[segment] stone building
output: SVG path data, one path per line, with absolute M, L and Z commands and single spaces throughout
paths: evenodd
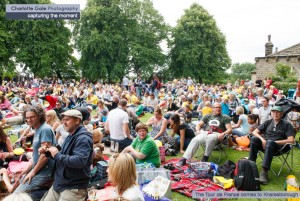
M 274 54 L 273 51 L 273 44 L 271 41 L 271 35 L 268 35 L 268 41 L 265 45 L 265 56 L 263 57 L 256 57 L 255 60 L 256 70 L 252 72 L 252 79 L 253 81 L 257 79 L 257 77 L 259 77 L 263 79 L 268 76 L 275 73 L 276 72 L 275 67 L 278 63 L 281 63 L 286 64 L 292 67 L 292 71 L 299 77 L 300 77 L 300 43 L 294 45 L 285 49 L 278 51 L 276 47 Z

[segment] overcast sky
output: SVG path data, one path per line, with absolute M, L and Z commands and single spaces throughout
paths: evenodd
M 280 50 L 291 46 L 300 42 L 300 28 L 299 24 L 300 14 L 300 0 L 153 0 L 154 6 L 161 14 L 164 17 L 166 22 L 172 26 L 176 25 L 177 21 L 184 13 L 184 9 L 188 9 L 192 3 L 196 2 L 203 6 L 216 21 L 217 25 L 226 38 L 227 42 L 227 49 L 233 63 L 242 62 L 254 62 L 254 58 L 257 57 L 264 56 L 264 46 L 267 41 L 267 35 L 272 35 L 272 41 L 274 45 L 274 50 L 276 46 Z M 73 4 L 81 4 L 81 9 L 83 9 L 87 0 L 51 0 L 56 3 Z

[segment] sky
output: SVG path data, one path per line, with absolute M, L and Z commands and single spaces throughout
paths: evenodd
M 300 42 L 300 28 L 299 24 L 300 14 L 300 0 L 152 0 L 155 7 L 164 18 L 166 23 L 172 26 L 176 26 L 178 19 L 184 14 L 184 10 L 187 9 L 195 2 L 203 6 L 216 21 L 218 27 L 225 36 L 227 41 L 227 50 L 229 55 L 232 60 L 232 63 L 255 62 L 254 57 L 264 57 L 265 44 L 268 40 L 268 35 L 271 35 L 271 40 L 274 45 L 274 51 L 277 46 L 279 51 L 283 49 L 287 48 Z M 87 0 L 51 0 L 55 3 L 74 4 L 80 4 L 83 10 Z

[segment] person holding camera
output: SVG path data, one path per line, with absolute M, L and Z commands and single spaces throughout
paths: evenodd
M 46 193 L 42 199 L 43 201 L 68 200 L 84 200 L 87 193 L 87 188 L 89 183 L 90 171 L 90 167 L 92 163 L 93 151 L 93 141 L 91 133 L 81 124 L 82 118 L 83 118 L 81 112 L 72 109 L 62 113 L 62 121 L 64 125 L 66 131 L 69 132 L 69 136 L 66 138 L 60 152 L 58 146 L 44 147 L 40 148 L 39 150 L 41 154 L 45 154 L 50 153 L 54 159 L 56 163 L 56 170 L 54 176 L 54 182 L 50 190 Z

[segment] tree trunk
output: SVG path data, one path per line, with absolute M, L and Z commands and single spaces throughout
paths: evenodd
M 62 79 L 62 77 L 60 71 L 56 71 L 57 79 L 58 77 L 61 81 Z
M 198 77 L 198 83 L 202 84 L 202 77 Z

